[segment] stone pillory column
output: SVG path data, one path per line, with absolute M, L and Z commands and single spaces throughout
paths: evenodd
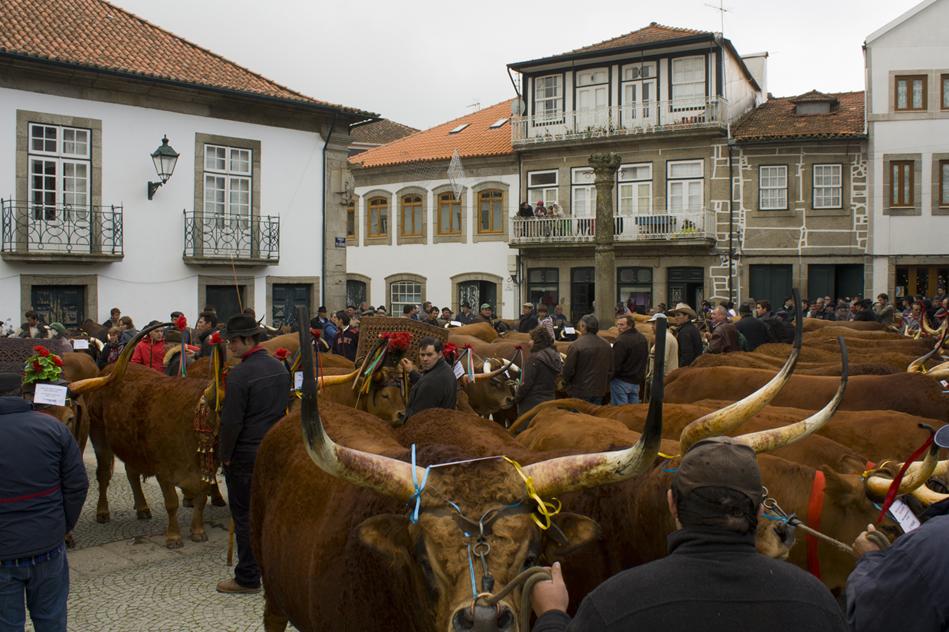
M 622 160 L 621 156 L 611 152 L 591 155 L 588 162 L 593 169 L 595 177 L 596 199 L 595 244 L 595 314 L 600 323 L 601 328 L 607 328 L 612 325 L 616 299 L 613 192 L 617 170 Z

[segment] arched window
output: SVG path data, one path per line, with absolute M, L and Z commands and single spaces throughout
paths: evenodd
M 412 194 L 402 196 L 401 201 L 401 215 L 400 230 L 402 236 L 423 236 L 424 227 L 423 222 L 423 212 L 422 199 L 420 195 Z
M 477 229 L 479 234 L 493 234 L 502 233 L 504 229 L 503 223 L 504 215 L 503 208 L 504 194 L 502 190 L 490 189 L 479 192 L 477 201 L 478 215 Z
M 460 199 L 456 199 L 454 193 L 449 191 L 438 195 L 437 210 L 437 235 L 460 235 L 462 231 L 462 208 Z
M 386 198 L 382 197 L 375 197 L 368 200 L 368 210 L 367 237 L 384 237 L 388 235 L 388 202 Z

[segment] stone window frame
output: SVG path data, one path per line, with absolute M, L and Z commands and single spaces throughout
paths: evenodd
M 271 318 L 273 309 L 273 284 L 290 284 L 309 285 L 311 290 L 308 308 L 311 315 L 316 315 L 320 296 L 320 276 L 277 276 L 267 275 L 265 279 L 266 280 L 265 301 L 265 317 L 268 322 Z
M 384 189 L 377 189 L 365 193 L 362 197 L 364 210 L 363 215 L 365 230 L 365 235 L 362 242 L 367 246 L 374 245 L 391 245 L 392 240 L 393 198 L 392 192 Z M 387 201 L 388 215 L 388 225 L 386 234 L 382 235 L 373 235 L 370 231 L 370 203 L 377 198 L 383 198 Z
M 475 281 L 493 283 L 496 285 L 496 302 L 501 303 L 503 291 L 503 277 L 494 274 L 483 272 L 473 272 L 469 273 L 461 273 L 450 277 L 451 287 L 451 303 L 453 313 L 457 315 L 460 311 L 458 291 L 459 287 L 462 283 Z M 495 305 L 495 313 L 500 314 L 500 305 Z M 472 313 L 478 313 L 477 306 L 472 306 Z
M 262 144 L 259 140 L 195 132 L 194 184 L 194 216 L 203 215 L 204 206 L 205 145 L 214 145 L 251 151 L 251 217 L 252 221 L 260 218 L 261 208 L 261 148 Z
M 37 285 L 60 286 L 81 286 L 85 288 L 84 304 L 85 316 L 100 322 L 98 311 L 98 274 L 79 275 L 57 274 L 19 274 L 20 292 L 21 318 L 22 313 L 32 308 L 32 288 Z
M 459 233 L 453 233 L 443 234 L 439 233 L 438 225 L 439 215 L 439 196 L 446 193 L 450 193 L 454 194 L 453 187 L 449 184 L 445 184 L 432 189 L 432 207 L 433 243 L 467 243 L 468 225 L 468 207 L 467 203 L 468 193 L 468 188 L 464 187 L 460 195 L 461 213 L 461 224 Z
M 949 191 L 942 190 L 941 169 L 943 164 L 949 170 L 949 153 L 933 153 L 931 157 L 932 163 L 932 191 L 931 214 L 935 216 L 944 215 L 949 215 L 949 204 L 941 204 L 943 195 L 949 195 Z
M 939 96 L 938 98 L 941 111 L 949 111 L 949 100 L 947 100 L 946 91 L 946 85 L 949 80 L 949 72 L 941 72 L 939 75 L 938 87 L 939 85 Z
M 758 164 L 757 198 L 757 211 L 764 213 L 769 213 L 775 211 L 786 211 L 790 210 L 790 182 L 791 184 L 790 170 L 787 164 Z M 784 168 L 785 185 L 784 189 L 785 195 L 785 199 L 784 206 L 779 208 L 764 208 L 762 204 L 762 199 L 761 195 L 763 190 L 761 185 L 762 179 L 762 169 L 767 168 Z
M 881 208 L 883 215 L 898 216 L 917 216 L 922 214 L 922 153 L 900 153 L 898 154 L 883 154 L 882 158 L 881 199 Z M 890 163 L 894 161 L 912 161 L 914 174 L 913 195 L 913 207 L 890 207 Z
M 928 111 L 928 88 L 929 72 L 915 72 L 901 71 L 900 74 L 894 74 L 892 84 L 892 111 L 896 113 L 916 113 Z M 922 80 L 922 107 L 918 108 L 914 108 L 910 106 L 912 98 L 911 89 L 911 82 L 917 80 Z M 907 103 L 908 107 L 900 108 L 898 104 L 898 92 L 897 87 L 900 80 L 907 80 Z
M 244 307 L 253 307 L 255 304 L 255 277 L 252 275 L 242 275 L 220 276 L 212 274 L 199 274 L 197 277 L 197 303 L 202 309 L 207 303 L 207 285 L 234 285 L 244 287 L 244 294 L 243 299 Z M 267 314 L 270 309 L 269 294 L 270 288 L 268 288 L 268 297 Z
M 428 218 L 428 190 L 422 187 L 414 186 L 408 186 L 399 190 L 394 194 L 394 198 L 397 202 L 398 206 L 396 240 L 396 245 L 415 244 L 426 244 L 428 240 L 427 238 L 429 221 Z M 410 195 L 415 195 L 419 197 L 421 201 L 421 219 L 422 223 L 420 233 L 416 235 L 404 235 L 402 230 L 403 226 L 403 198 Z M 390 218 L 390 231 L 392 222 Z
M 485 242 L 508 242 L 508 227 L 511 215 L 508 205 L 510 198 L 510 186 L 502 181 L 492 180 L 479 183 L 471 188 L 472 214 L 473 221 L 472 234 L 474 243 Z M 502 190 L 502 222 L 501 231 L 494 233 L 479 233 L 479 221 L 478 194 L 489 190 Z
M 395 313 L 393 310 L 393 303 L 391 299 L 391 292 L 393 284 L 401 281 L 414 282 L 421 284 L 421 299 L 419 303 L 419 308 L 427 299 L 427 278 L 418 274 L 410 273 L 395 273 L 384 278 L 386 290 L 385 299 L 385 303 L 390 315 L 394 317 L 401 317 L 402 313 Z
M 844 161 L 830 161 L 826 162 L 813 162 L 809 164 L 809 169 L 807 169 L 808 187 L 810 191 L 810 200 L 809 209 L 813 212 L 840 212 L 846 210 L 848 201 L 847 198 L 847 181 Z M 816 206 L 816 188 L 814 182 L 814 177 L 816 169 L 822 166 L 837 166 L 840 170 L 840 204 L 837 206 Z
M 372 303 L 372 279 L 368 276 L 351 272 L 347 272 L 345 276 L 345 282 L 354 281 L 364 283 L 366 290 L 366 298 L 367 302 Z M 347 294 L 347 303 L 348 301 L 348 292 Z

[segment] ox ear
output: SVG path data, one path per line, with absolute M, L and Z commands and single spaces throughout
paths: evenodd
M 368 518 L 357 527 L 358 536 L 361 543 L 366 546 L 373 549 L 387 557 L 394 563 L 409 563 L 412 546 L 408 530 L 408 524 L 405 515 L 389 514 L 383 514 Z
M 553 520 L 554 524 L 546 536 L 543 554 L 544 559 L 550 562 L 563 557 L 583 546 L 601 538 L 601 528 L 595 520 L 579 514 L 564 512 L 556 515 Z
M 836 499 L 844 506 L 853 506 L 860 505 L 865 498 L 865 494 L 862 485 L 855 484 L 852 479 L 854 477 L 848 477 L 844 475 L 827 465 L 822 465 L 820 469 L 824 473 L 825 479 L 825 495 Z

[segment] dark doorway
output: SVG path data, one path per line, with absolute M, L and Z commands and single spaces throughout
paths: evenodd
M 467 281 L 458 284 L 458 312 L 462 303 L 467 303 L 475 313 L 479 310 L 481 304 L 487 303 L 491 305 L 494 311 L 495 315 L 499 316 L 499 307 L 497 304 L 497 284 L 489 281 Z
M 860 264 L 815 264 L 808 266 L 808 290 L 807 297 L 813 302 L 816 298 L 828 296 L 835 300 L 839 298 L 850 297 L 863 294 L 864 284 L 864 266 Z
M 556 268 L 532 268 L 528 270 L 528 283 L 527 287 L 528 299 L 535 307 L 542 303 L 548 306 L 550 312 L 552 315 L 554 306 L 559 303 L 559 270 Z
M 591 267 L 571 268 L 571 321 L 576 324 L 583 315 L 590 314 L 594 312 L 595 286 L 595 268 Z
M 40 321 L 49 324 L 56 322 L 62 323 L 66 328 L 77 328 L 85 319 L 85 297 L 86 287 L 75 285 L 62 286 L 48 285 L 33 285 L 31 289 L 31 303 L 33 310 L 37 312 Z
M 296 313 L 297 307 L 305 307 L 310 310 L 312 286 L 308 284 L 272 284 L 272 306 L 271 323 L 273 327 L 280 327 L 284 325 L 292 326 L 296 325 Z
M 652 306 L 652 269 L 647 267 L 622 267 L 617 269 L 617 286 L 618 302 L 626 304 L 629 309 L 637 313 L 646 314 Z
M 750 297 L 756 301 L 765 299 L 769 301 L 774 311 L 778 310 L 784 305 L 784 301 L 792 295 L 792 265 L 750 265 Z
M 206 288 L 206 295 L 204 305 L 213 306 L 216 310 L 219 320 L 225 323 L 231 317 L 240 313 L 245 305 L 246 289 L 243 285 L 236 286 L 232 285 L 208 285 Z
M 670 267 L 667 271 L 668 292 L 667 297 L 667 308 L 672 308 L 678 303 L 683 302 L 698 310 L 704 298 L 704 269 L 700 267 Z
M 367 286 L 365 282 L 356 280 L 346 280 L 346 286 L 347 306 L 332 306 L 329 311 L 332 313 L 350 305 L 358 308 L 363 302 L 368 301 L 367 292 Z

